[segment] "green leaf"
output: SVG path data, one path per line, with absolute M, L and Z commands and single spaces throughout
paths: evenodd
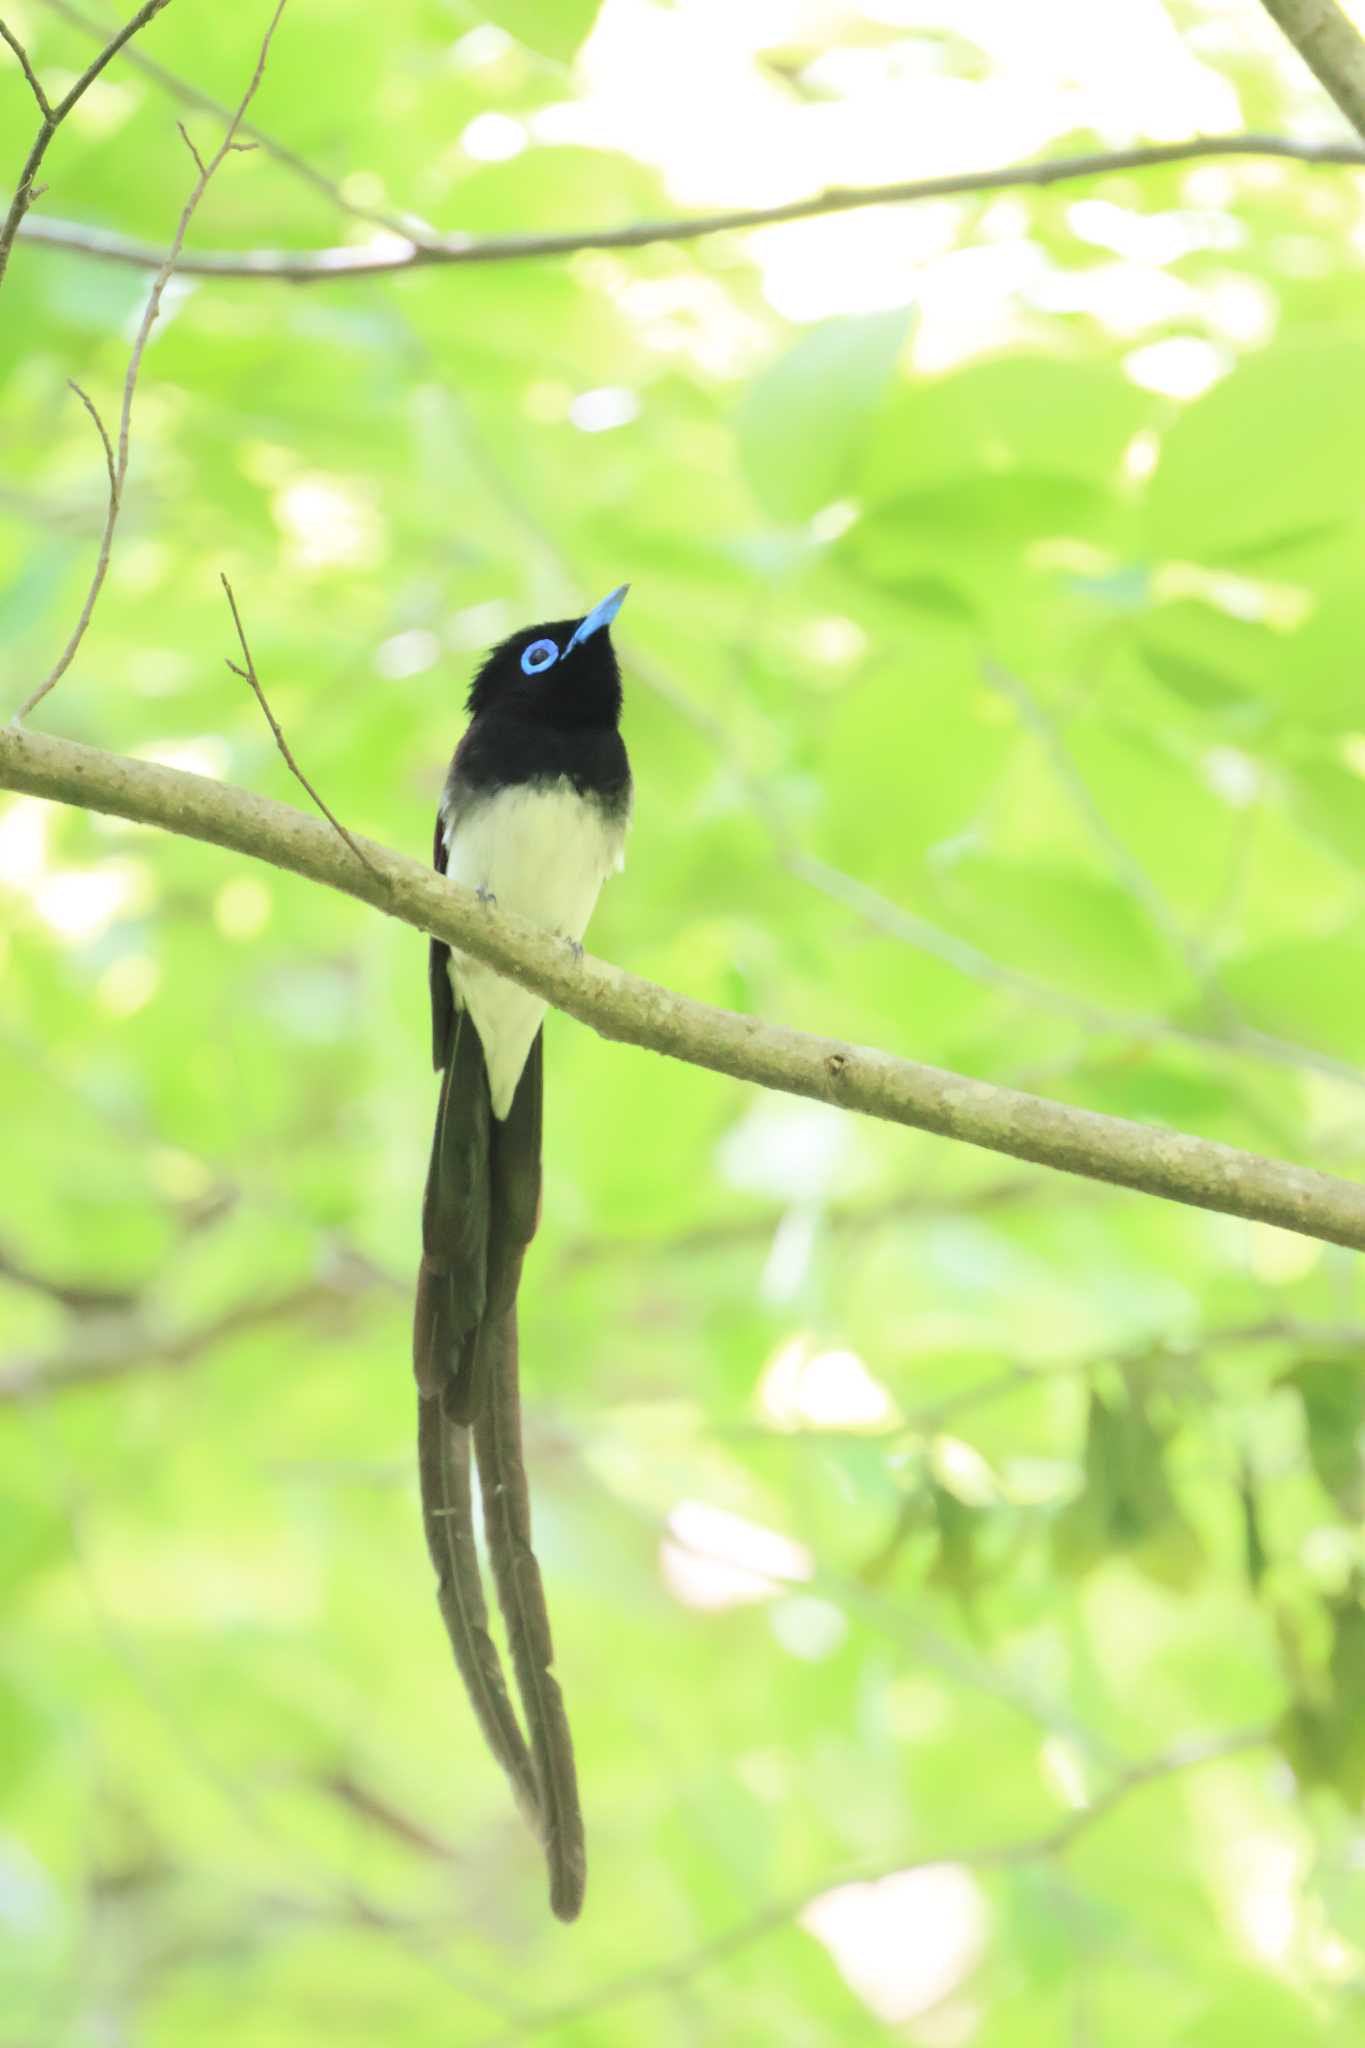
M 1219 975 L 1225 992 L 1238 1005 L 1247 1020 L 1262 1029 L 1353 1058 L 1365 1056 L 1365 946 L 1349 935 L 1340 935 L 1329 945 L 1310 937 L 1285 941 L 1229 961 Z
M 479 13 L 514 36 L 529 48 L 562 62 L 571 59 L 595 22 L 601 0 L 479 0 Z
M 1304 1689 L 1281 1721 L 1279 1735 L 1289 1761 L 1306 1784 L 1328 1784 L 1352 1807 L 1365 1798 L 1365 1608 L 1353 1593 L 1330 1603 L 1327 1612 L 1332 1635 L 1326 1668 L 1312 1691 Z
M 1193 600 L 1179 600 L 1153 610 L 1135 623 L 1135 637 L 1143 659 L 1154 675 L 1175 695 L 1199 710 L 1250 709 L 1257 705 L 1281 649 L 1266 628 L 1237 620 L 1209 605 Z
M 1360 775 L 1332 760 L 1322 759 L 1297 762 L 1291 772 L 1304 831 L 1320 839 L 1346 860 L 1357 872 L 1365 867 L 1365 782 Z
M 759 503 L 775 519 L 792 522 L 803 520 L 853 486 L 856 462 L 867 443 L 883 403 L 885 391 L 910 328 L 908 311 L 893 312 L 828 322 L 807 332 L 752 383 L 738 413 L 736 431 L 741 462 Z
M 1358 1356 L 1305 1359 L 1284 1375 L 1279 1383 L 1296 1391 L 1302 1403 L 1312 1465 L 1321 1485 L 1347 1517 L 1358 1518 L 1365 1510 L 1365 1370 Z
M 1092 482 L 1114 480 L 1126 446 L 1151 412 L 1151 402 L 1115 366 L 1013 353 L 936 378 L 920 378 L 895 393 L 885 409 L 860 480 L 860 494 L 870 503 L 984 474 L 998 476 L 1013 471 Z
M 1360 478 L 1365 466 L 1365 409 L 1359 402 L 1365 336 L 1335 334 L 1327 338 L 1278 343 L 1245 361 L 1181 414 L 1163 439 L 1159 463 L 1147 494 L 1146 539 L 1150 552 L 1160 557 L 1211 561 L 1230 558 L 1360 515 Z

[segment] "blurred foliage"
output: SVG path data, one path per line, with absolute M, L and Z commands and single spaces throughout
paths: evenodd
M 1348 1254 L 829 1116 L 549 1024 L 547 1210 L 524 1290 L 524 1375 L 537 1525 L 590 1819 L 590 1905 L 572 1933 L 549 1922 L 539 1866 L 450 1670 L 416 1515 L 406 1317 L 430 1114 L 424 950 L 411 933 L 283 875 L 97 817 L 2 802 L 0 1193 L 0 2040 L 10 2044 L 633 2043 L 858 2043 L 1080 2044 L 1185 2048 L 1359 2041 L 1365 1984 L 1364 1300 Z M 420 854 L 471 664 L 497 634 L 633 583 L 622 625 L 639 804 L 628 871 L 599 908 L 593 950 L 704 999 L 1352 1174 L 1365 1151 L 1365 785 L 1361 185 L 1357 173 L 1250 161 L 1202 164 L 670 246 L 313 286 L 175 282 L 143 370 L 126 515 L 91 637 L 41 719 L 51 730 L 298 796 L 244 687 L 217 577 L 230 574 L 271 700 L 307 770 L 349 825 Z M 1069 8 L 1002 10 L 782 4 L 751 9 L 577 0 L 292 0 L 253 117 L 361 207 L 485 234 L 587 225 L 864 179 L 878 137 L 896 176 L 1236 122 L 1327 132 L 1332 116 L 1244 6 Z M 78 609 L 102 517 L 101 460 L 71 376 L 113 417 L 144 275 L 20 242 L 0 316 L 0 664 L 13 702 L 48 668 Z M 165 89 L 121 63 L 53 145 L 44 210 L 164 243 L 192 174 Z M 231 158 L 194 224 L 199 246 L 309 248 L 377 233 L 264 147 Z M 171 6 L 139 47 L 207 92 L 237 98 L 264 10 Z M 28 0 L 12 21 L 54 81 L 94 47 L 59 9 Z M 6 62 L 0 132 L 16 167 L 33 110 Z M 703 84 L 686 155 L 663 110 Z M 901 1872 L 891 1888 L 821 1897 L 847 1877 Z M 1183 1743 L 1230 1753 L 1177 1772 Z

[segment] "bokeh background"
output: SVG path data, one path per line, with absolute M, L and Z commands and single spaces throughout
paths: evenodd
M 549 1920 L 539 1859 L 475 1733 L 438 1621 L 415 1501 L 407 1307 L 432 1106 L 423 943 L 410 931 L 280 873 L 102 818 L 0 798 L 0 2038 L 7 2048 L 514 2042 L 1124 2048 L 1358 2043 L 1365 2021 L 1365 1610 L 1361 1601 L 1365 1311 L 1358 1260 L 1311 1241 L 1098 1188 L 736 1085 L 548 1022 L 546 1216 L 522 1295 L 525 1398 L 538 1531 L 591 1829 L 589 1909 L 572 1931 Z M 663 246 L 310 285 L 176 279 L 143 367 L 127 502 L 108 585 L 77 663 L 36 719 L 43 728 L 301 801 L 242 682 L 218 575 L 230 574 L 271 699 L 306 768 L 348 824 L 420 855 L 470 669 L 492 638 L 632 582 L 620 632 L 639 797 L 627 871 L 599 907 L 593 950 L 700 998 L 1350 1174 L 1365 1150 L 1364 187 L 1358 170 L 1247 158 L 873 210 Z M 384 241 L 383 214 L 481 235 L 566 230 L 1241 127 L 1337 139 L 1343 123 L 1253 3 L 609 0 L 290 0 L 256 107 L 260 146 L 229 159 L 193 224 L 196 247 L 301 249 Z M 100 451 L 68 376 L 113 416 L 147 273 L 20 241 L 0 301 L 0 666 L 13 704 L 46 672 L 75 620 L 104 513 Z M 176 3 L 116 63 L 57 137 L 41 212 L 164 244 L 194 176 L 175 119 L 208 151 L 221 128 L 174 87 L 237 99 L 268 10 Z M 25 0 L 5 12 L 55 89 L 96 47 L 73 6 Z M 6 177 L 27 150 L 34 110 L 10 61 L 0 66 Z

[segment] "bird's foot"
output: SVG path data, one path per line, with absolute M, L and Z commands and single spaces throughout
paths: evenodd
M 496 894 L 486 885 L 481 882 L 476 888 L 474 893 L 479 902 L 486 908 L 495 908 L 497 904 Z
M 563 941 L 569 950 L 576 965 L 580 963 L 584 956 L 584 947 L 580 941 L 570 936 L 566 936 Z

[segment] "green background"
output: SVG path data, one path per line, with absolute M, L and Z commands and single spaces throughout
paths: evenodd
M 416 1508 L 407 1313 L 431 1110 L 423 943 L 411 932 L 282 874 L 101 818 L 0 800 L 0 2039 L 6 2048 L 356 2043 L 851 2044 L 1201 2048 L 1358 2042 L 1365 2022 L 1365 1608 L 1361 1602 L 1365 1303 L 1355 1258 L 1281 1233 L 1096 1188 L 733 1084 L 548 1022 L 546 1217 L 523 1287 L 523 1377 L 536 1526 L 589 1817 L 589 1907 L 572 1931 L 549 1920 L 539 1859 L 475 1733 L 440 1627 Z M 218 576 L 232 577 L 263 681 L 306 769 L 347 824 L 421 856 L 472 663 L 493 637 L 633 584 L 619 627 L 639 803 L 626 874 L 603 895 L 592 950 L 701 999 L 1352 1175 L 1365 1149 L 1364 220 L 1358 171 L 1251 162 L 1190 165 L 692 243 L 317 285 L 175 281 L 143 367 L 124 520 L 93 630 L 37 725 L 302 802 L 243 683 Z M 1031 41 L 990 8 L 644 6 L 291 0 L 252 118 L 359 204 L 479 235 L 609 225 L 711 203 L 746 138 L 758 204 L 867 175 L 859 137 L 913 174 L 1245 123 L 1321 137 L 1339 124 L 1252 5 L 1113 8 L 1101 50 L 1081 8 L 1029 9 Z M 112 419 L 147 274 L 18 242 L 0 301 L 0 670 L 12 705 L 48 670 L 78 611 L 102 522 L 102 463 L 73 376 Z M 164 244 L 193 176 L 169 93 L 124 61 L 53 143 L 40 210 Z M 192 226 L 192 247 L 310 249 L 379 233 L 262 148 L 229 158 Z M 136 47 L 223 100 L 249 76 L 265 13 L 178 3 Z M 697 39 L 692 138 L 622 148 L 645 31 Z M 7 15 L 54 89 L 95 46 L 48 5 Z M 33 107 L 13 62 L 0 67 L 6 177 L 28 147 Z M 1130 67 L 1147 116 L 1100 87 Z

